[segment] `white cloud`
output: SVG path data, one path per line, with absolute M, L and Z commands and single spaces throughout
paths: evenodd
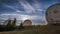
M 35 0 L 34 3 L 35 1 L 34 5 L 33 2 L 31 6 L 31 4 L 28 4 L 30 3 L 26 1 L 26 0 L 23 1 L 25 2 L 21 1 L 17 1 L 24 7 L 25 11 L 25 13 L 31 13 L 35 14 L 33 13 L 37 14 L 37 13 L 45 10 L 41 9 L 41 7 L 40 3 Z
M 42 9 L 36 9 L 40 12 L 41 11 L 45 11 Z
M 16 12 L 23 12 L 18 10 L 17 10 Z
M 21 21 L 22 20 L 23 21 L 27 19 L 33 20 L 37 20 L 35 21 L 39 20 L 46 21 L 45 17 L 45 16 L 33 15 L 29 15 L 17 14 L 1 14 L 2 18 L 0 16 L 0 19 L 6 20 L 10 18 L 9 17 L 13 20 L 16 16 L 16 19 Z M 46 22 L 44 23 L 48 24 Z M 3 16 L 2 17 L 2 15 L 3 15 Z
M 8 15 L 6 16 L 13 15 L 21 15 L 19 14 L 1 14 L 1 16 L 2 16 L 6 15 L 4 16 Z
M 36 2 L 32 5 L 28 4 L 30 3 L 25 0 L 24 1 L 24 2 L 19 0 L 18 1 L 24 8 L 25 12 L 23 13 L 38 13 L 36 12 L 38 11 L 42 11 L 44 10 L 40 9 L 40 5 L 36 0 L 33 2 Z M 16 8 L 15 8 L 12 6 L 5 4 L 4 5 L 4 6 L 12 9 L 16 11 L 17 12 L 23 12 L 21 11 Z M 18 7 L 18 6 L 17 5 L 17 7 Z M 37 10 L 37 11 L 36 11 L 36 10 Z
M 17 12 L 22 12 L 16 8 L 12 7 L 14 6 L 10 6 L 6 4 L 4 6 L 12 9 L 16 11 Z
M 5 20 L 9 19 L 7 18 L 0 18 L 0 19 Z
M 18 10 L 13 7 L 6 4 L 4 4 L 4 6 L 10 8 L 14 10 Z
M 33 15 L 29 15 L 17 14 L 2 14 L 0 15 L 4 17 L 5 16 L 9 17 L 10 16 L 14 18 L 15 16 L 18 20 L 19 18 L 24 19 L 33 19 L 31 20 L 39 19 L 43 19 L 45 17 L 43 16 Z
M 34 13 L 37 14 L 37 13 L 40 13 L 45 10 L 44 10 L 40 8 L 40 4 L 36 0 L 34 1 L 35 3 L 33 5 L 31 5 L 27 1 L 24 0 L 24 2 L 19 0 L 19 2 L 24 8 L 25 9 L 25 12 L 24 13 L 28 13 L 29 14 L 29 13 Z M 30 19 L 30 20 L 39 20 L 39 19 L 43 21 L 45 20 L 45 16 L 39 16 L 39 15 L 24 15 L 24 14 L 1 14 L 1 16 L 3 16 L 3 17 L 6 16 L 8 19 L 9 17 L 13 19 L 13 18 L 15 18 L 16 16 L 17 20 L 26 20 L 26 19 Z M 23 12 L 13 7 L 13 6 L 6 5 L 6 7 L 12 8 L 11 9 L 16 10 L 16 12 Z M 6 19 L 6 18 L 2 18 L 2 19 Z M 24 2 L 26 2 L 24 3 Z
M 18 2 L 24 7 L 26 13 L 30 13 L 35 12 L 35 10 L 27 1 L 21 2 L 23 1 Z M 25 2 L 25 3 L 24 4 L 24 2 Z
M 0 16 L 2 16 L 3 18 L 0 19 L 7 20 L 10 17 L 11 19 L 14 19 L 16 16 L 17 20 L 26 20 L 26 19 L 30 19 L 30 20 L 36 20 L 36 21 L 40 19 L 40 20 L 44 21 L 45 20 L 45 16 L 39 16 L 39 15 L 24 15 L 24 14 L 7 14 L 6 12 L 5 14 L 0 14 Z M 29 14 L 29 13 L 36 13 L 37 14 L 37 12 L 41 13 L 41 11 L 45 11 L 44 10 L 40 8 L 41 5 L 36 0 L 34 0 L 35 3 L 31 5 L 26 0 L 24 0 L 24 2 L 19 0 L 19 2 L 24 8 L 25 9 L 25 12 L 24 13 L 28 13 Z M 10 6 L 5 4 L 6 7 L 10 8 L 16 11 L 15 12 L 22 12 L 22 11 L 18 10 L 18 8 L 14 8 L 15 6 L 13 7 L 13 6 Z M 36 10 L 38 10 L 36 11 Z M 25 3 L 24 2 L 25 2 Z M 18 7 L 18 6 L 17 6 Z

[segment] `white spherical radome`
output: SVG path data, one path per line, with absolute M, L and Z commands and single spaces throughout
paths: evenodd
M 46 14 L 46 19 L 48 23 L 48 24 L 55 23 L 60 23 L 60 3 L 56 4 L 55 4 L 47 8 L 46 12 L 45 16 Z

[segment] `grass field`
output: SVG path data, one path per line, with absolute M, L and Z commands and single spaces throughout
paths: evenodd
M 60 26 L 47 25 L 48 26 L 37 26 L 25 27 L 25 29 L 21 30 L 14 31 L 10 31 L 0 32 L 0 34 L 60 34 Z

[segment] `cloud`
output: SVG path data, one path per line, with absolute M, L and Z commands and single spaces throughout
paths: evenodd
M 4 5 L 4 6 L 12 9 L 16 11 L 17 12 L 23 12 L 19 10 L 20 9 L 15 8 L 12 6 L 5 4 Z M 17 5 L 17 7 L 18 7 L 18 6 Z
M 9 19 L 7 18 L 0 18 L 0 19 L 5 20 Z
M 31 12 L 28 7 L 27 5 L 20 1 L 19 3 L 23 6 L 26 13 L 31 13 Z
M 21 15 L 19 14 L 0 14 L 1 16 L 5 16 L 8 15 L 6 16 L 15 15 Z
M 16 3 L 17 4 L 16 7 L 14 5 L 7 5 L 7 4 L 4 4 L 5 5 L 5 7 L 7 7 L 10 8 L 16 11 L 12 13 L 5 13 L 5 14 L 1 14 L 0 16 L 2 17 L 0 17 L 1 19 L 6 20 L 6 19 L 11 18 L 12 19 L 16 18 L 17 20 L 20 20 L 20 21 L 23 20 L 23 21 L 27 19 L 29 19 L 32 20 L 34 22 L 35 21 L 35 22 L 39 22 L 37 24 L 40 23 L 41 21 L 45 21 L 45 16 L 44 15 L 42 15 L 43 13 L 42 11 L 45 11 L 43 9 L 41 9 L 41 6 L 38 1 L 34 0 L 34 3 L 32 2 L 32 4 L 30 4 L 29 2 L 26 1 L 26 0 L 22 1 L 22 0 L 18 0 L 18 3 L 23 6 L 22 7 L 25 7 L 23 8 L 24 9 L 24 11 L 22 11 L 18 9 L 18 6 L 17 6 L 18 4 Z M 14 6 L 14 7 L 13 6 Z M 20 6 L 21 7 L 21 6 Z M 22 8 L 21 9 L 22 9 Z
M 29 4 L 29 2 L 26 1 L 27 0 L 21 1 L 21 0 L 18 0 L 18 3 L 23 6 L 22 7 L 24 7 L 24 12 L 23 11 L 21 11 L 18 9 L 18 6 L 15 7 L 14 5 L 7 5 L 7 4 L 4 4 L 4 6 L 12 9 L 15 10 L 15 12 L 18 12 L 19 13 L 20 12 L 21 13 L 22 12 L 22 13 L 28 13 L 29 14 L 29 13 L 32 13 L 33 14 L 41 13 L 41 11 L 44 11 L 43 9 L 42 10 L 40 5 L 39 2 L 37 2 L 36 0 L 34 1 L 35 3 L 31 5 L 31 4 Z M 33 3 L 33 2 L 32 2 Z M 18 5 L 18 4 L 17 4 Z M 21 9 L 22 9 L 22 8 Z
M 31 4 L 33 5 L 32 6 L 36 9 L 40 9 L 41 7 L 41 3 L 36 0 L 32 0 L 35 2 Z
M 10 8 L 14 10 L 18 10 L 16 9 L 12 6 L 5 4 L 4 5 L 4 6 Z
M 4 17 L 5 16 L 9 17 L 10 15 L 11 18 L 15 18 L 15 16 L 18 20 L 19 18 L 24 20 L 26 19 L 30 19 L 33 20 L 42 19 L 40 20 L 44 19 L 44 16 L 34 15 L 30 15 L 18 14 L 2 14 L 0 15 Z
M 23 2 L 23 1 L 18 2 L 23 6 L 26 13 L 30 13 L 35 12 L 35 9 L 26 1 Z
M 22 1 L 18 1 L 24 8 L 25 13 L 26 13 L 30 14 L 28 13 L 36 14 L 40 13 L 39 14 L 43 11 L 45 10 L 41 9 L 41 5 L 39 4 L 40 3 L 35 0 L 34 0 L 34 4 L 32 1 L 32 5 L 30 4 L 28 4 L 30 3 L 26 1 L 26 0 Z
M 15 12 L 19 12 L 17 13 L 21 12 L 23 12 L 18 10 Z

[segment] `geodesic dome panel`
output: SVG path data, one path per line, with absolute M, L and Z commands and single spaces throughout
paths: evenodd
M 55 23 L 60 23 L 60 4 L 55 4 L 49 7 L 48 8 L 46 11 L 46 19 L 48 23 L 48 24 Z
M 23 24 L 23 26 L 31 26 L 32 24 L 31 20 L 25 20 Z

